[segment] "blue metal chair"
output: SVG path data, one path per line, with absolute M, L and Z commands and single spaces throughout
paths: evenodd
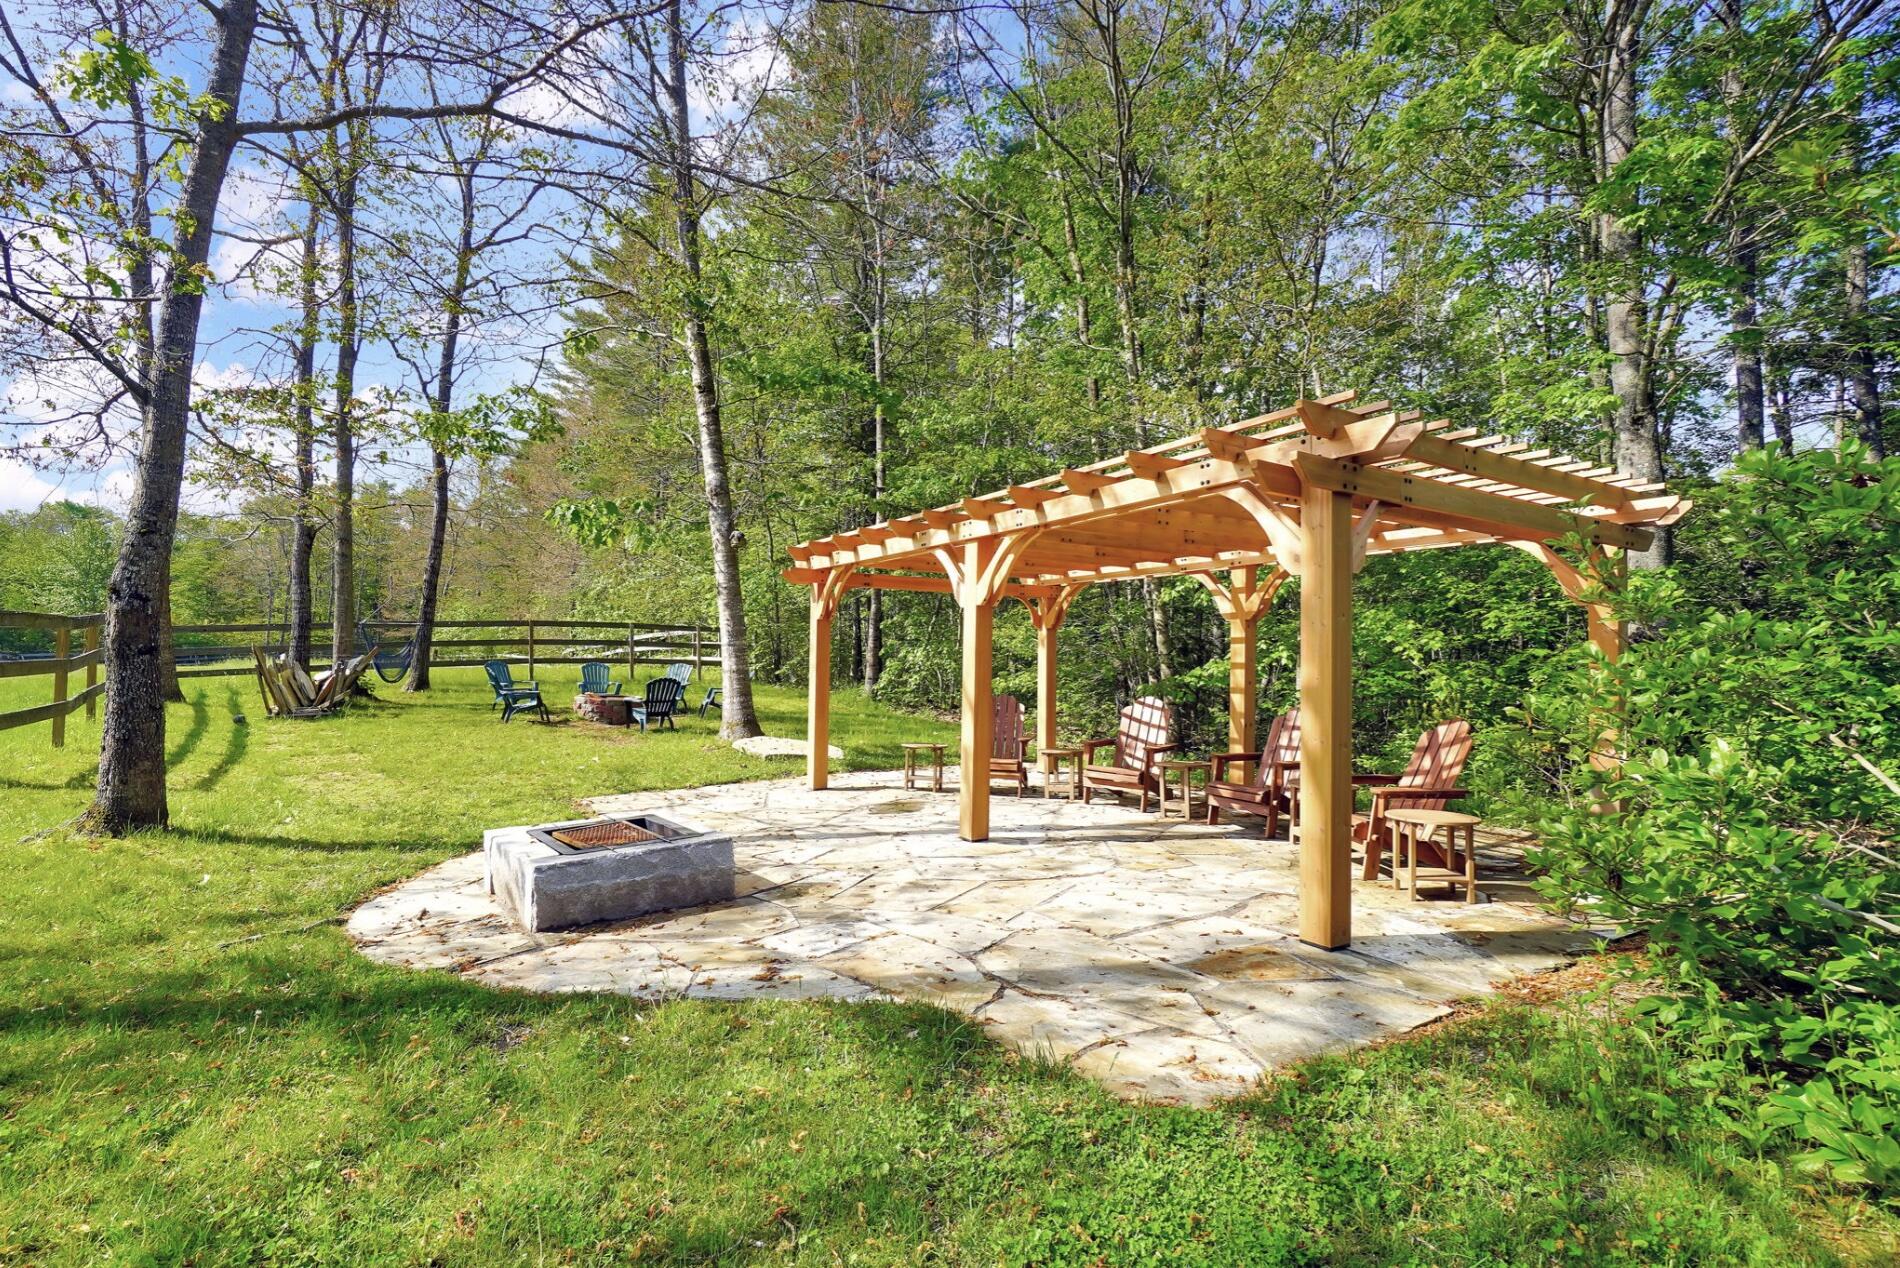
M 491 659 L 483 665 L 496 696 L 491 702 L 491 712 L 497 702 L 503 706 L 501 721 L 507 722 L 518 712 L 537 711 L 544 722 L 550 720 L 537 682 L 530 680 L 516 683 L 506 662 Z
M 675 717 L 684 693 L 683 686 L 674 678 L 662 676 L 651 681 L 646 685 L 643 703 L 633 706 L 632 715 L 644 732 L 650 722 L 656 725 L 663 722 L 670 728 L 677 730 Z
M 580 688 L 584 692 L 602 695 L 621 695 L 622 683 L 610 679 L 610 667 L 603 662 L 587 662 L 582 664 Z

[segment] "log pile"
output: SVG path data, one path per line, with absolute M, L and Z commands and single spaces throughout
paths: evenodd
M 298 665 L 282 655 L 271 656 L 254 644 L 251 648 L 261 695 L 270 716 L 309 718 L 322 716 L 341 706 L 349 697 L 356 683 L 373 661 L 376 649 L 372 647 L 360 656 L 349 659 L 342 665 L 313 678 Z

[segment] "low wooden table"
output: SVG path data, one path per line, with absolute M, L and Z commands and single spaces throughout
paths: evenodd
M 931 753 L 932 775 L 932 791 L 943 792 L 944 755 L 947 745 L 943 743 L 914 742 L 901 744 L 904 755 L 904 786 L 906 790 L 915 789 L 918 775 L 918 761 L 925 752 Z
M 1052 796 L 1065 759 L 1069 762 L 1068 798 L 1075 801 L 1081 797 L 1082 756 L 1083 752 L 1080 748 L 1052 747 L 1040 749 L 1038 753 L 1038 761 L 1044 775 L 1043 792 L 1046 799 Z
M 1428 881 L 1445 881 L 1454 891 L 1461 882 L 1466 888 L 1465 902 L 1478 902 L 1475 830 L 1480 821 L 1477 816 L 1460 812 L 1424 809 L 1390 809 L 1384 815 L 1392 840 L 1394 884 L 1398 883 L 1400 862 L 1404 862 L 1407 888 L 1411 901 L 1417 901 L 1417 886 L 1421 877 Z M 1418 850 L 1421 840 L 1442 832 L 1439 846 L 1449 866 L 1420 868 L 1418 864 Z M 1462 859 L 1457 844 L 1461 831 L 1463 836 Z
M 1179 774 L 1181 794 L 1181 818 L 1185 821 L 1192 821 L 1192 793 L 1191 776 L 1194 771 L 1200 771 L 1203 776 L 1203 789 L 1207 780 L 1211 777 L 1212 765 L 1211 761 L 1190 759 L 1165 759 L 1156 763 L 1159 779 L 1159 792 L 1157 810 L 1158 818 L 1165 819 L 1170 817 L 1168 789 L 1170 773 Z

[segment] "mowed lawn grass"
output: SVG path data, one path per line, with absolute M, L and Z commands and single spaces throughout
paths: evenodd
M 78 714 L 59 753 L 42 725 L 0 735 L 0 1264 L 689 1263 L 1764 1264 L 1891 1261 L 1895 1223 L 1880 1210 L 1799 1184 L 1779 1166 L 1717 1138 L 1645 1139 L 1641 1064 L 1605 1061 L 1636 1041 L 1578 1008 L 1504 1004 L 1407 1042 L 1310 1064 L 1248 1100 L 1210 1111 L 1123 1105 L 1077 1077 L 1012 1056 L 959 1017 L 924 1006 L 535 997 L 372 965 L 351 951 L 339 919 L 370 892 L 477 846 L 482 827 L 560 817 L 584 795 L 797 774 L 797 762 L 748 760 L 717 740 L 710 720 L 647 736 L 578 724 L 496 723 L 478 671 L 445 671 L 422 698 L 377 683 L 378 698 L 316 723 L 265 720 L 248 678 L 194 679 L 168 717 L 174 830 L 121 840 L 80 840 L 59 829 L 87 804 L 98 732 Z M 902 739 L 948 737 L 943 723 L 895 714 L 841 690 L 833 730 L 851 766 L 895 766 Z M 759 693 L 768 732 L 802 734 L 803 696 L 769 687 Z M 0 709 L 43 699 L 43 678 L 0 683 Z M 574 672 L 543 669 L 551 701 L 565 702 Z M 1586 1085 L 1611 1112 L 1584 1110 Z

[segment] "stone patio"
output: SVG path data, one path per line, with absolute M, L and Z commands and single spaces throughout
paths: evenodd
M 347 927 L 365 955 L 393 965 L 451 970 L 496 987 L 546 992 L 611 991 L 643 998 L 915 1000 L 966 1013 L 988 1034 L 1033 1057 L 1069 1065 L 1120 1095 L 1198 1104 L 1245 1092 L 1275 1066 L 1405 1032 L 1516 975 L 1551 968 L 1594 942 L 1593 932 L 1537 911 L 1521 878 L 1520 839 L 1481 833 L 1481 872 L 1491 902 L 1411 901 L 1387 882 L 1354 882 L 1355 940 L 1349 951 L 1324 953 L 1296 941 L 1296 846 L 1261 839 L 1258 824 L 1163 823 L 1126 805 L 998 796 L 992 801 L 992 839 L 976 844 L 958 839 L 956 793 L 905 792 L 895 772 L 835 776 L 831 790 L 811 793 L 799 779 L 593 799 L 591 811 L 676 813 L 733 836 L 740 897 L 735 902 L 554 934 L 521 933 L 486 892 L 480 851 L 441 865 L 363 904 Z

